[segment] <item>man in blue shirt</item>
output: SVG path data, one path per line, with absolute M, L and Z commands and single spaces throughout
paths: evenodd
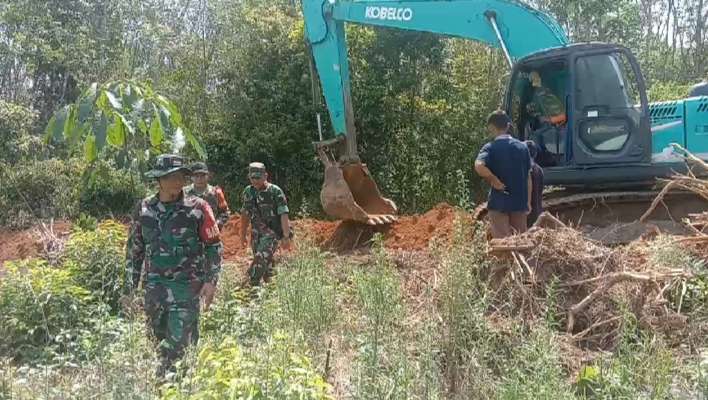
M 532 185 L 531 178 L 531 158 L 526 144 L 512 137 L 509 133 L 511 126 L 511 118 L 502 110 L 496 110 L 488 117 L 488 126 L 495 139 L 485 144 L 479 153 L 475 165 L 475 170 L 483 178 L 489 181 L 492 186 L 489 193 L 487 205 L 492 236 L 496 238 L 508 237 L 516 233 L 526 232 L 527 226 L 527 216 L 532 209 L 531 204 Z

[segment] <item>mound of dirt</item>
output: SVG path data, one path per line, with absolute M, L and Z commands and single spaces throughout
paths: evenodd
M 0 231 L 0 265 L 7 260 L 19 259 L 38 256 L 43 247 L 38 237 L 35 232 L 38 227 L 20 231 L 12 230 Z M 65 238 L 71 230 L 71 222 L 63 221 L 58 221 L 53 224 L 52 228 L 55 234 L 60 238 Z
M 419 250 L 426 250 L 430 240 L 434 237 L 438 237 L 444 240 L 449 238 L 452 231 L 455 217 L 455 208 L 446 204 L 439 204 L 424 215 L 402 216 L 392 224 L 381 226 L 371 226 L 350 221 L 341 222 L 326 240 L 320 245 L 327 250 L 345 252 L 369 246 L 374 233 L 382 233 L 385 247 L 390 249 Z

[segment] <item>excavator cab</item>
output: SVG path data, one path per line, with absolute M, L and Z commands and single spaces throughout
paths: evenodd
M 522 140 L 531 139 L 541 146 L 537 161 L 544 168 L 547 184 L 568 186 L 606 183 L 613 180 L 620 183 L 654 180 L 658 172 L 651 168 L 652 140 L 645 86 L 641 72 L 634 56 L 625 47 L 601 43 L 586 43 L 555 48 L 533 54 L 518 60 L 513 69 L 505 100 L 505 108 L 518 128 L 518 134 Z M 534 84 L 528 76 L 539 76 L 541 85 Z M 539 122 L 539 114 L 546 117 L 544 123 Z M 552 118 L 564 113 L 564 118 Z

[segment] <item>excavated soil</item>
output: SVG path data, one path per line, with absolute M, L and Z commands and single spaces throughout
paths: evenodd
M 42 244 L 41 244 L 34 228 L 21 231 L 9 230 L 0 231 L 0 266 L 5 260 L 19 259 L 37 256 L 42 249 Z M 54 223 L 52 227 L 53 232 L 60 238 L 66 237 L 69 233 L 72 225 L 71 222 L 61 221 Z
M 385 248 L 401 250 L 425 250 L 431 238 L 436 237 L 445 239 L 450 236 L 455 216 L 455 208 L 446 204 L 440 204 L 425 214 L 401 217 L 395 222 L 389 225 L 374 227 L 352 222 L 326 221 L 311 219 L 300 219 L 293 221 L 293 226 L 298 236 L 306 237 L 325 250 L 337 252 L 345 252 L 370 246 L 374 233 L 378 232 L 382 234 Z M 0 263 L 9 260 L 36 256 L 41 248 L 33 232 L 35 228 L 22 231 L 0 231 Z M 233 215 L 222 232 L 222 239 L 224 246 L 224 259 L 230 259 L 246 256 L 250 242 L 243 246 L 240 231 L 241 215 Z M 63 221 L 54 224 L 54 230 L 64 236 L 71 230 L 71 223 Z M 298 239 L 296 236 L 295 244 L 290 250 L 295 250 Z

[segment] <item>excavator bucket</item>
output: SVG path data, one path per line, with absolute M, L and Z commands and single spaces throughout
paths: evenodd
M 371 177 L 365 164 L 353 163 L 340 167 L 335 164 L 326 166 L 325 173 L 325 179 L 320 197 L 323 208 L 328 215 L 342 220 L 353 220 L 372 225 L 378 225 L 390 223 L 396 220 L 395 214 L 397 210 L 395 203 L 389 199 L 382 197 L 375 182 Z

